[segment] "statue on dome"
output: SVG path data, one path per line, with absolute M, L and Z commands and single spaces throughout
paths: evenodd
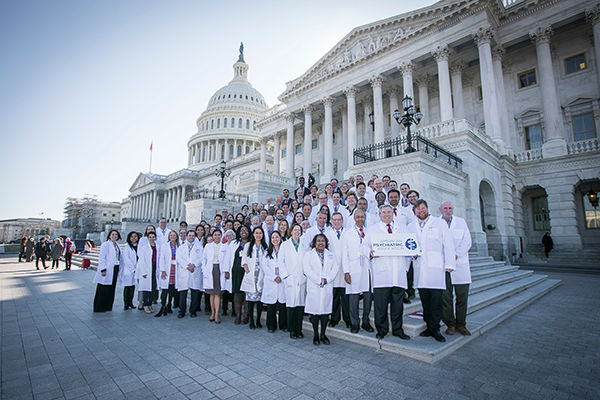
M 237 62 L 245 62 L 243 53 L 244 49 L 244 46 L 242 41 L 241 44 L 239 48 L 239 57 Z

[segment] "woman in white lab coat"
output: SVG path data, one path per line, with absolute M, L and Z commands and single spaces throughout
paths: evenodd
M 179 298 L 179 311 L 178 318 L 184 318 L 187 306 L 187 293 L 191 288 L 191 300 L 190 311 L 191 317 L 196 317 L 199 309 L 200 298 L 202 286 L 202 269 L 201 269 L 203 249 L 201 244 L 196 237 L 196 233 L 192 230 L 188 230 L 186 237 L 186 242 L 182 245 L 178 247 L 176 254 L 176 268 L 175 283 Z
M 137 261 L 137 247 L 139 239 L 138 233 L 132 230 L 127 236 L 126 243 L 121 252 L 119 277 L 119 281 L 124 287 L 123 292 L 124 310 L 128 310 L 130 308 L 135 308 L 132 301 L 134 296 L 136 279 L 135 278 L 135 273 Z
M 269 243 L 270 243 L 263 260 L 261 264 L 264 276 L 264 282 L 261 300 L 262 304 L 267 304 L 267 318 L 266 323 L 269 333 L 274 333 L 277 328 L 277 312 L 279 312 L 279 329 L 283 331 L 287 331 L 287 314 L 285 300 L 285 288 L 280 275 L 281 267 L 281 263 L 280 250 L 283 239 L 278 230 L 271 233 Z
M 280 268 L 280 276 L 284 282 L 287 317 L 287 325 L 291 339 L 303 338 L 302 327 L 302 323 L 306 294 L 306 278 L 303 271 L 302 262 L 306 249 L 304 249 L 300 239 L 303 231 L 299 224 L 294 223 L 290 230 L 291 237 L 281 245 L 280 256 L 281 263 Z
M 220 304 L 221 282 L 221 267 L 219 262 L 219 258 L 222 247 L 227 247 L 221 243 L 222 234 L 220 230 L 215 230 L 212 235 L 213 239 L 213 243 L 208 243 L 204 248 L 202 261 L 203 283 L 203 288 L 206 294 L 210 294 L 210 305 L 211 313 L 209 321 L 220 324 L 219 312 Z
M 93 282 L 97 284 L 97 287 L 94 301 L 93 312 L 99 312 L 112 311 L 114 300 L 116 284 L 119 272 L 120 256 L 120 248 L 117 241 L 121 239 L 120 233 L 116 230 L 110 230 L 107 236 L 107 240 L 101 245 L 98 266 Z
M 175 287 L 176 261 L 176 252 L 179 245 L 179 237 L 177 233 L 171 230 L 167 235 L 168 241 L 161 246 L 158 267 L 158 286 L 161 290 L 161 308 L 159 312 L 155 317 L 165 316 L 170 313 L 172 313 L 172 308 L 171 304 L 173 299 L 177 294 Z
M 263 272 L 261 266 L 261 262 L 267 247 L 264 237 L 264 230 L 259 226 L 254 228 L 250 242 L 248 246 L 248 250 L 243 253 L 242 259 L 242 263 L 245 273 L 240 289 L 246 293 L 246 299 L 248 303 L 249 311 L 249 325 L 250 329 L 263 328 L 260 321 L 262 312 L 262 306 L 261 299 L 263 287 Z M 256 325 L 254 321 L 254 308 L 257 308 L 257 314 Z
M 138 291 L 142 292 L 143 296 L 143 301 L 144 311 L 149 314 L 155 312 L 152 308 L 152 304 L 154 292 L 157 290 L 157 264 L 159 257 L 159 249 L 156 243 L 156 232 L 148 232 L 146 235 L 147 241 L 143 241 L 138 248 L 138 261 L 136 267 L 136 279 L 138 279 Z
M 318 345 L 322 343 L 327 345 L 331 343 L 325 334 L 330 315 L 332 311 L 333 293 L 333 284 L 336 277 L 339 272 L 339 267 L 335 255 L 327 249 L 328 245 L 328 240 L 325 234 L 317 234 L 313 239 L 311 243 L 311 250 L 304 255 L 303 264 L 304 273 L 307 279 L 307 291 L 305 312 L 310 315 L 310 319 L 314 330 L 313 344 Z M 321 331 L 319 336 L 319 320 L 321 324 Z
M 230 247 L 238 246 L 234 245 L 235 235 L 234 230 L 228 230 L 224 233 L 225 243 L 222 244 L 219 256 L 219 262 L 221 274 L 221 292 L 223 307 L 222 317 L 227 315 L 228 305 L 232 288 L 231 270 L 233 259 L 234 249 L 230 251 Z M 233 311 L 231 315 L 235 314 Z

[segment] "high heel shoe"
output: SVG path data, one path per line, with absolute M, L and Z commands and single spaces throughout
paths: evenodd
M 151 309 L 152 308 L 148 306 L 144 306 L 144 309 L 145 313 L 149 314 L 152 313 Z
M 159 313 L 156 314 L 155 317 L 159 317 L 167 314 L 166 307 L 164 306 L 162 306 L 159 312 Z

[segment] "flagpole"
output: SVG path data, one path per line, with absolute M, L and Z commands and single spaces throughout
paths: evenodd
M 153 148 L 153 141 L 151 142 L 150 151 L 150 158 L 149 169 L 149 173 L 151 173 L 152 158 Z

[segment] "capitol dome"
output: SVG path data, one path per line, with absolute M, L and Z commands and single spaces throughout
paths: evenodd
M 234 73 L 233 79 L 225 86 L 216 91 L 210 99 L 206 109 L 196 121 L 197 131 L 188 142 L 188 168 L 203 168 L 208 165 L 217 163 L 223 160 L 228 161 L 252 152 L 260 148 L 259 137 L 259 132 L 255 125 L 262 117 L 268 106 L 263 96 L 250 83 L 247 78 L 247 72 L 249 67 L 245 62 L 243 56 L 243 47 L 241 47 L 239 60 L 233 65 Z

